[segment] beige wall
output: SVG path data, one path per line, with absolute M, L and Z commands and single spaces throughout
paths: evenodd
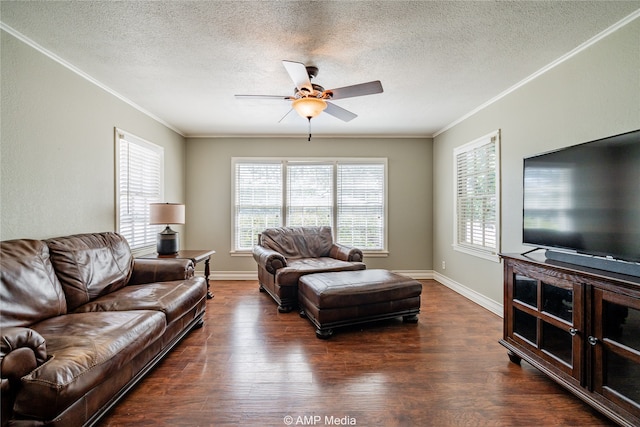
M 522 182 L 522 157 L 640 128 L 640 18 L 636 20 L 479 112 L 436 137 L 434 144 L 434 264 L 436 272 L 498 303 L 502 303 L 502 265 L 452 250 L 453 167 L 452 150 L 456 147 L 497 129 L 502 130 L 502 252 L 520 252 L 530 248 L 521 246 Z M 441 269 L 442 260 L 446 261 L 446 270 Z
M 428 139 L 391 139 L 375 138 L 361 139 L 315 138 L 309 143 L 302 133 L 299 138 L 192 138 L 187 140 L 187 183 L 188 187 L 187 204 L 187 239 L 191 247 L 215 249 L 214 268 L 217 272 L 256 272 L 256 264 L 252 257 L 231 257 L 231 157 L 388 157 L 388 176 L 389 256 L 385 258 L 364 258 L 369 268 L 386 268 L 396 270 L 418 270 L 423 271 L 432 269 L 432 141 Z
M 437 278 L 449 280 L 500 304 L 502 297 L 502 265 L 457 252 L 452 250 L 452 152 L 454 148 L 496 129 L 502 129 L 502 251 L 515 252 L 527 249 L 521 246 L 521 204 L 522 158 L 535 153 L 640 128 L 640 20 L 636 20 L 433 139 L 362 139 L 316 138 L 309 144 L 302 133 L 299 138 L 187 138 L 183 137 L 11 36 L 1 31 L 1 105 L 0 240 L 25 237 L 42 238 L 73 233 L 115 229 L 113 127 L 117 127 L 165 147 L 166 200 L 187 203 L 187 226 L 181 227 L 183 247 L 215 249 L 214 271 L 255 272 L 255 264 L 250 257 L 230 257 L 231 244 L 231 157 L 252 156 L 389 157 L 389 258 L 367 258 L 368 267 L 423 271 L 435 270 Z M 441 261 L 446 261 L 446 270 L 441 269 Z
M 25 238 L 44 238 L 74 233 L 115 230 L 114 127 L 119 128 L 165 147 L 165 200 L 187 203 L 187 225 L 180 228 L 183 246 L 217 249 L 214 261 L 216 270 L 235 272 L 255 272 L 255 263 L 251 257 L 233 257 L 229 256 L 231 231 L 230 159 L 234 156 L 252 156 L 387 157 L 389 161 L 389 257 L 370 259 L 370 267 L 423 271 L 431 270 L 432 176 L 431 164 L 432 144 L 431 139 L 330 139 L 316 138 L 309 144 L 304 137 L 284 139 L 189 139 L 186 145 L 183 137 L 10 35 L 2 31 L 2 103 L 0 225 L 0 239 Z
M 82 232 L 109 231 L 115 229 L 114 127 L 119 128 L 165 147 L 165 195 L 167 200 L 175 202 L 185 201 L 185 146 L 183 137 L 5 32 L 0 30 L 1 43 L 1 106 L 0 239 L 5 240 L 16 238 L 44 238 Z

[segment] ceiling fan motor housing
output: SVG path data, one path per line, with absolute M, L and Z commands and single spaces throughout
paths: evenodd
M 294 88 L 294 96 L 299 97 L 313 97 L 325 99 L 331 99 L 332 91 L 325 91 L 323 87 L 317 84 L 312 84 L 313 91 L 311 92 L 306 88 L 301 88 L 299 91 L 298 88 Z

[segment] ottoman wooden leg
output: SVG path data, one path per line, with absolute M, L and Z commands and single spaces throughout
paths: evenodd
M 316 337 L 320 339 L 326 339 L 330 338 L 333 334 L 334 332 L 333 328 L 317 328 L 315 332 L 316 333 Z M 300 309 L 299 313 L 300 317 L 304 318 L 308 318 L 308 317 L 304 309 Z M 314 323 L 315 325 L 315 323 L 312 319 L 312 323 Z
M 293 309 L 294 308 L 290 305 L 282 305 L 282 304 L 278 306 L 278 311 L 282 313 L 288 313 L 292 311 Z
M 317 329 L 315 333 L 316 333 L 316 337 L 320 339 L 326 339 L 330 338 L 333 334 L 333 329 Z

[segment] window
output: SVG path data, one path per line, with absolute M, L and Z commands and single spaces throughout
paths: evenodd
M 117 231 L 127 239 L 132 251 L 139 253 L 155 247 L 159 225 L 149 225 L 149 204 L 161 202 L 163 198 L 163 159 L 164 151 L 162 147 L 152 144 L 123 131 L 116 129 L 116 151 L 117 179 L 116 195 L 117 207 Z
M 297 164 L 289 161 L 286 166 L 287 174 L 287 205 L 286 224 L 292 226 L 333 226 L 333 206 L 334 202 L 333 179 L 333 164 L 327 164 L 303 163 Z
M 234 218 L 235 222 L 233 242 L 236 250 L 246 250 L 252 248 L 257 242 L 257 234 L 266 228 L 280 226 L 282 214 L 282 193 L 283 189 L 282 176 L 282 163 L 252 162 L 250 163 L 236 163 L 235 168 L 235 207 Z
M 500 212 L 499 143 L 500 135 L 498 130 L 490 134 L 455 149 L 454 154 L 455 187 L 454 208 L 455 215 L 454 234 L 454 249 L 475 255 L 495 261 L 499 261 L 498 257 L 500 237 Z
M 336 231 L 337 229 L 337 241 L 343 243 L 363 249 L 380 250 L 384 249 L 386 223 L 385 218 L 385 164 L 378 163 L 358 164 L 343 163 L 337 165 L 337 182 L 338 196 L 337 205 L 338 209 Z
M 257 242 L 257 235 L 267 227 L 288 226 L 309 226 L 330 225 L 334 232 L 334 237 L 338 243 L 357 247 L 368 252 L 385 252 L 386 245 L 386 159 L 251 159 L 233 158 L 234 188 L 232 192 L 234 199 L 233 251 L 249 251 Z

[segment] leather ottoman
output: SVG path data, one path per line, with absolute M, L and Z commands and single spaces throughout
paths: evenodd
M 404 322 L 417 323 L 420 309 L 421 283 L 408 277 L 380 269 L 367 270 L 334 272 L 305 275 L 299 279 L 298 292 L 301 317 L 307 317 L 316 327 L 316 337 L 321 338 L 329 338 L 333 333 L 334 328 L 403 316 Z

